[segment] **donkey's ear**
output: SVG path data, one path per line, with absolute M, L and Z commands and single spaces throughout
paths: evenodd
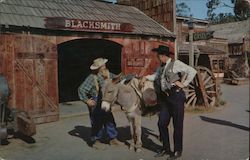
M 112 83 L 116 84 L 120 82 L 123 75 L 122 72 L 117 75 L 112 79 Z

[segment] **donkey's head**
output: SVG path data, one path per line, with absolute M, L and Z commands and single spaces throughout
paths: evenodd
M 104 84 L 102 88 L 102 102 L 101 107 L 103 110 L 107 111 L 111 110 L 111 106 L 116 102 L 118 93 L 119 83 L 118 83 L 120 79 L 120 77 L 117 77 L 111 80 L 112 79 L 109 79 L 105 80 Z

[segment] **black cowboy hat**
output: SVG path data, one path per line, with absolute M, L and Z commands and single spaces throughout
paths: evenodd
M 163 54 L 168 56 L 173 52 L 170 52 L 170 50 L 168 46 L 160 45 L 159 44 L 158 48 L 153 48 L 152 51 L 157 52 L 159 54 Z

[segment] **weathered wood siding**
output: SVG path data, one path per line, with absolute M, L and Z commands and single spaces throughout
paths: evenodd
M 11 90 L 11 97 L 9 106 L 15 108 L 25 111 L 29 112 L 33 116 L 36 123 L 41 123 L 54 121 L 58 120 L 58 111 L 57 70 L 57 49 L 55 44 L 53 44 L 46 40 L 39 37 L 28 35 L 6 35 L 1 35 L 1 49 L 0 53 L 1 61 L 1 70 L 7 77 Z
M 156 21 L 164 26 L 169 30 L 173 32 L 175 28 L 175 1 L 173 0 L 117 0 L 118 4 L 124 4 L 134 6 Z

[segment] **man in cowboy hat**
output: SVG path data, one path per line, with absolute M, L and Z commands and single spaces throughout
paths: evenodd
M 103 149 L 103 145 L 100 141 L 104 133 L 105 130 L 110 139 L 110 144 L 113 145 L 118 145 L 122 143 L 117 140 L 118 131 L 117 133 L 116 125 L 112 112 L 105 112 L 105 111 L 101 109 L 101 88 L 103 84 L 105 79 L 112 78 L 116 75 L 110 73 L 106 67 L 106 64 L 108 60 L 103 58 L 98 58 L 93 61 L 93 63 L 90 67 L 90 68 L 93 72 L 88 76 L 80 86 L 78 90 L 78 93 L 80 100 L 87 104 L 89 110 L 89 114 L 92 128 L 91 131 L 91 140 L 94 142 L 93 147 L 97 149 Z
M 154 81 L 154 85 L 157 96 L 158 102 L 159 107 L 160 105 L 160 111 L 158 123 L 159 133 L 160 131 L 160 137 L 163 143 L 163 147 L 155 157 L 159 157 L 167 155 L 168 159 L 176 159 L 182 155 L 183 145 L 183 130 L 184 110 L 185 94 L 182 88 L 186 87 L 192 81 L 196 74 L 196 70 L 189 66 L 178 60 L 174 60 L 169 56 L 174 53 L 168 47 L 163 45 L 159 45 L 159 47 L 151 50 L 157 53 L 158 59 L 160 60 L 161 64 L 157 70 L 155 74 L 146 76 L 146 79 Z M 170 147 L 168 127 L 171 118 L 173 118 L 174 134 L 173 136 L 174 140 L 174 152 L 171 151 Z M 187 74 L 187 77 L 182 84 L 180 74 Z

